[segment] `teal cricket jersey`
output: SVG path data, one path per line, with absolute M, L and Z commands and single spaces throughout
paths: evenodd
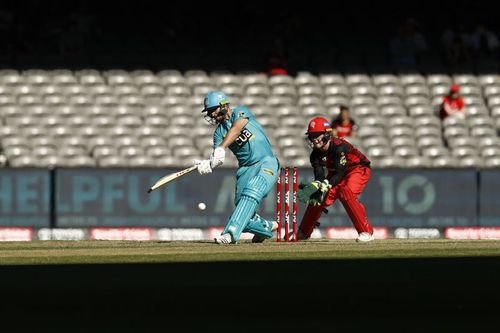
M 214 133 L 214 148 L 219 146 L 235 121 L 239 119 L 247 119 L 249 120 L 247 124 L 240 133 L 238 137 L 229 147 L 229 148 L 237 158 L 240 167 L 254 164 L 260 161 L 265 157 L 274 156 L 271 145 L 262 127 L 257 121 L 249 109 L 245 106 L 238 106 L 233 109 L 230 119 L 227 120 L 218 125 Z

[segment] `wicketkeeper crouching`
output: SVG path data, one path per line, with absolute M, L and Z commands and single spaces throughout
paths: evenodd
M 356 199 L 362 192 L 370 178 L 371 173 L 370 162 L 362 153 L 347 141 L 331 135 L 332 129 L 327 119 L 319 116 L 311 120 L 308 125 L 307 135 L 313 150 L 310 156 L 310 161 L 313 168 L 315 180 L 310 184 L 300 184 L 297 196 L 299 201 L 309 203 L 301 222 L 298 231 L 297 240 L 309 239 L 321 215 L 326 208 L 334 203 L 337 198 L 340 200 L 358 233 L 357 241 L 368 242 L 373 240 L 373 229 L 367 218 L 364 206 Z M 325 177 L 325 167 L 328 172 Z

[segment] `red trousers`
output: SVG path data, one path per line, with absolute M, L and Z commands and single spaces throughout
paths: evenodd
M 325 208 L 331 206 L 339 198 L 358 233 L 365 232 L 373 234 L 373 229 L 367 218 L 364 206 L 356 199 L 362 192 L 370 178 L 371 170 L 369 167 L 361 166 L 356 166 L 350 173 L 346 175 L 342 181 L 330 190 L 325 197 L 322 204 L 318 206 L 309 205 L 306 210 L 303 217 L 299 228 L 302 232 L 305 238 L 309 238 L 313 231 L 321 215 Z

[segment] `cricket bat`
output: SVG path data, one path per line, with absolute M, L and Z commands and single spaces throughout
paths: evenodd
M 167 175 L 158 180 L 147 192 L 148 193 L 149 193 L 166 184 L 197 169 L 197 165 L 193 165 L 193 166 L 187 168 L 183 170 L 170 174 Z

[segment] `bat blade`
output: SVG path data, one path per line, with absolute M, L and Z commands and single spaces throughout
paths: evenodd
M 159 179 L 146 193 L 150 193 L 160 187 L 178 178 L 187 174 L 196 169 L 198 169 L 196 165 L 190 167 L 185 169 L 165 176 Z

